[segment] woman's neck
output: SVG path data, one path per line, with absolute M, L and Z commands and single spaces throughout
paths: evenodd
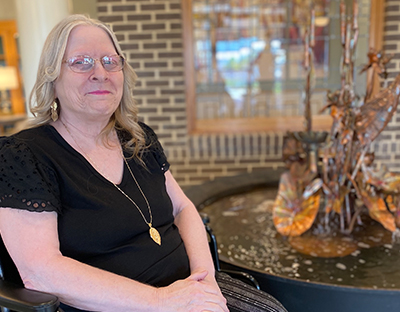
M 59 118 L 62 122 L 68 126 L 72 130 L 80 133 L 85 136 L 95 138 L 99 136 L 99 135 L 105 128 L 109 122 L 111 116 L 88 116 L 83 113 L 75 113 L 71 111 L 61 111 Z
M 99 135 L 95 136 L 91 133 L 83 133 L 77 126 L 70 123 L 67 123 L 61 118 L 56 122 L 59 129 L 57 129 L 67 142 L 87 160 L 98 173 L 108 180 L 115 184 L 119 184 L 122 180 L 123 172 L 123 156 L 120 144 L 119 143 L 118 137 L 115 131 L 110 132 L 106 140 L 99 140 Z
M 82 146 L 93 147 L 100 144 L 108 147 L 109 148 L 119 145 L 118 137 L 115 131 L 111 131 L 105 138 L 99 134 L 103 131 L 107 124 L 103 122 L 91 123 L 90 122 L 84 123 L 80 122 L 79 119 L 75 119 L 67 118 L 61 115 L 57 121 L 52 124 L 57 130 L 65 139 L 68 137 L 74 138 L 75 140 L 79 141 Z
M 95 128 L 83 127 L 80 125 L 74 125 L 74 123 L 67 121 L 69 120 L 64 120 L 60 118 L 61 123 L 63 123 L 64 127 L 68 126 L 67 127 L 70 131 L 77 132 L 78 134 L 88 138 L 97 139 L 101 131 L 101 129 L 99 132 L 98 128 Z

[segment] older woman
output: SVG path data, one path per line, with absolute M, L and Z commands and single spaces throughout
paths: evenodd
M 0 157 L 3 164 L 0 182 L 0 228 L 2 237 L 26 287 L 52 293 L 59 297 L 66 311 L 228 311 L 226 300 L 218 286 L 202 222 L 194 206 L 183 193 L 168 169 L 169 165 L 155 134 L 149 127 L 137 121 L 137 109 L 132 98 L 132 91 L 136 77 L 134 71 L 124 60 L 119 44 L 110 29 L 100 22 L 81 15 L 73 15 L 60 22 L 51 32 L 46 40 L 40 61 L 36 83 L 30 99 L 32 112 L 35 117 L 28 128 L 12 136 L 0 139 Z M 259 306 L 253 311 L 286 311 L 275 299 L 262 292 L 252 294 L 259 299 L 246 299 L 240 304 L 231 292 L 227 296 L 231 312 L 235 304 L 249 311 L 245 306 Z

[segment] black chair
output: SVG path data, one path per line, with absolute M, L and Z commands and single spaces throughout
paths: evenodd
M 199 213 L 205 226 L 206 231 L 208 235 L 209 241 L 210 250 L 213 258 L 215 269 L 218 272 L 226 273 L 227 274 L 234 278 L 236 278 L 251 285 L 260 290 L 260 286 L 258 282 L 252 275 L 245 272 L 232 270 L 222 269 L 221 266 L 218 254 L 218 247 L 216 238 L 212 230 L 209 225 L 209 219 L 208 215 L 204 213 Z
M 63 312 L 59 307 L 59 301 L 57 297 L 53 295 L 37 291 L 25 289 L 19 274 L 1 238 L 0 239 L 0 307 L 2 312 L 9 312 L 13 311 L 20 312 Z

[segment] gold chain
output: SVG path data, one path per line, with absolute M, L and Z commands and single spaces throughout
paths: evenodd
M 89 156 L 81 147 L 66 125 L 60 117 L 61 124 L 62 123 L 66 130 L 74 141 L 77 146 L 81 151 L 84 155 L 90 162 L 96 170 L 110 182 L 114 185 L 114 187 L 120 191 L 137 209 L 141 215 L 144 221 L 149 227 L 149 233 L 151 238 L 159 245 L 161 245 L 161 237 L 159 233 L 152 225 L 153 218 L 151 208 L 146 196 L 145 195 L 135 177 L 125 157 L 123 156 L 122 147 L 120 151 L 123 159 L 133 179 L 139 190 L 146 202 L 149 213 L 150 218 L 150 222 L 147 221 L 142 211 L 133 199 L 132 199 L 116 184 L 108 177 L 99 170 L 99 168 L 93 160 Z

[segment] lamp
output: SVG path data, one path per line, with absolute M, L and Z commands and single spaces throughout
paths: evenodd
M 0 113 L 5 114 L 10 114 L 12 111 L 10 98 L 7 91 L 10 90 L 17 89 L 19 85 L 18 80 L 17 71 L 15 67 L 9 66 L 0 67 Z
M 330 20 L 331 19 L 327 16 L 319 16 L 315 18 L 315 26 L 320 27 L 324 27 L 328 25 Z

